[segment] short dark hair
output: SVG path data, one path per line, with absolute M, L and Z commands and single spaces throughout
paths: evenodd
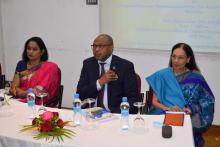
M 96 37 L 96 38 L 100 37 L 104 37 L 108 39 L 108 40 L 111 45 L 114 45 L 113 40 L 113 39 L 110 35 L 106 34 L 101 34 Z
M 172 67 L 172 62 L 171 57 L 175 49 L 179 48 L 183 49 L 187 56 L 187 58 L 190 57 L 189 64 L 188 62 L 185 66 L 190 70 L 193 70 L 200 71 L 200 70 L 196 63 L 193 51 L 192 49 L 188 44 L 184 43 L 177 43 L 177 44 L 173 46 L 171 53 L 170 59 L 169 62 L 169 66 Z
M 24 47 L 23 53 L 22 55 L 22 59 L 26 61 L 29 61 L 29 59 L 27 55 L 27 47 L 29 42 L 32 41 L 36 42 L 42 52 L 44 49 L 44 51 L 41 57 L 41 61 L 47 61 L 49 57 L 47 56 L 49 56 L 48 53 L 47 49 L 43 41 L 40 37 L 33 37 L 29 39 L 28 39 L 25 44 Z

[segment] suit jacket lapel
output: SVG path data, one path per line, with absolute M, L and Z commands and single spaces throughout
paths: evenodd
M 116 75 L 118 73 L 118 69 L 119 69 L 118 65 L 119 61 L 117 56 L 114 55 L 113 54 L 111 63 L 110 68 L 111 70 L 115 71 Z M 110 104 L 114 103 L 113 99 L 110 99 L 113 97 L 111 95 L 114 91 L 112 88 L 113 85 L 111 84 L 114 82 L 110 82 L 108 85 L 108 91 L 107 89 L 108 93 L 108 104 Z
M 112 59 L 110 67 L 110 69 L 117 72 L 117 67 L 118 61 L 116 56 L 114 55 L 112 55 Z
M 94 57 L 92 63 L 93 61 L 92 66 L 93 67 L 91 67 L 94 74 L 94 78 L 96 81 L 99 77 L 99 66 L 98 62 Z

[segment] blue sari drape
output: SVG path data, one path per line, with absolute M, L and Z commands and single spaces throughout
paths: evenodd
M 184 107 L 186 103 L 180 87 L 175 77 L 172 72 L 172 69 L 170 68 L 166 68 L 161 70 L 146 78 L 146 79 L 158 98 L 159 102 L 170 108 L 171 108 L 175 105 L 177 105 L 181 108 L 185 108 Z M 151 109 L 152 111 L 154 110 L 152 109 Z
M 193 113 L 191 115 L 193 130 L 196 132 L 203 132 L 212 124 L 214 112 L 214 96 L 207 83 L 201 73 L 197 71 L 188 71 L 176 77 L 170 67 L 161 70 L 157 72 L 146 78 L 147 81 L 152 88 L 157 97 L 159 102 L 164 105 L 170 108 L 174 105 L 176 105 L 182 108 L 186 106 L 190 107 Z M 152 107 L 149 112 L 154 113 L 156 109 Z

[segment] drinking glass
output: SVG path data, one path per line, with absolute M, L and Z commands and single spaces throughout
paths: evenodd
M 89 106 L 89 107 L 86 112 L 85 115 L 85 122 L 86 120 L 84 127 L 82 128 L 85 128 L 87 130 L 93 130 L 97 128 L 96 122 L 95 121 L 95 117 L 92 113 L 92 103 L 94 103 L 97 101 L 93 98 L 88 98 L 84 100 L 83 103 L 84 104 L 88 104 Z
M 9 89 L 10 91 L 11 82 L 10 81 L 6 81 L 5 84 L 5 89 L 4 87 L 5 91 L 4 93 L 8 95 L 10 94 Z
M 47 111 L 47 110 L 43 103 L 43 98 L 48 96 L 48 92 L 41 86 L 37 85 L 39 86 L 36 86 L 35 91 L 36 96 L 41 98 L 41 105 L 38 110 L 38 112 L 43 111 Z
M 144 132 L 146 128 L 145 123 L 144 117 L 143 119 L 141 116 L 141 108 L 146 104 L 142 102 L 135 102 L 134 105 L 136 107 L 138 107 L 138 112 L 136 118 L 134 119 L 133 126 L 134 131 L 140 133 Z
M 6 89 L 0 89 L 0 117 L 3 117 L 1 116 L 6 117 L 11 116 L 13 115 L 13 111 L 11 106 L 8 101 L 9 100 L 6 92 Z

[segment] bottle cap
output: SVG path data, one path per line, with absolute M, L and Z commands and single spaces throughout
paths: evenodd
M 72 96 L 75 98 L 79 98 L 79 93 L 76 93 Z
M 28 92 L 31 93 L 33 92 L 33 89 L 32 88 L 28 88 Z
M 127 97 L 122 97 L 122 102 L 127 102 Z

